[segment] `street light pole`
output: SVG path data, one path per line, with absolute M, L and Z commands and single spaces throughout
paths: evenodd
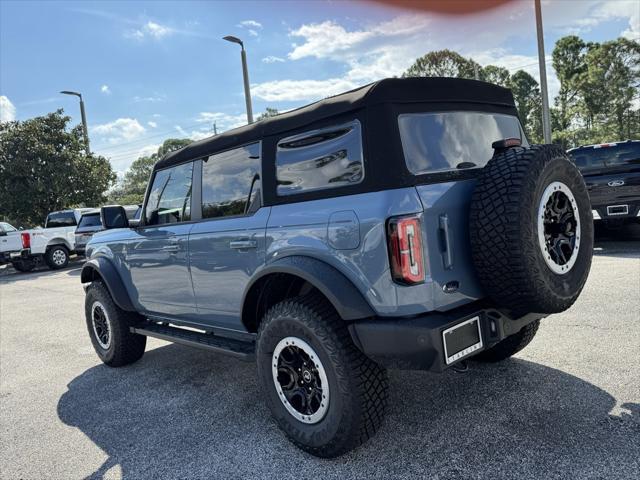
M 233 36 L 224 36 L 223 39 L 232 43 L 240 44 L 241 48 L 241 55 L 243 74 L 244 87 L 246 107 L 247 119 L 249 124 L 253 123 L 253 115 L 249 81 L 248 70 L 246 56 L 246 52 L 244 48 L 243 42 L 238 38 Z
M 535 10 L 537 37 L 538 48 L 539 66 L 540 80 L 542 103 L 542 118 L 544 142 L 548 144 L 552 143 L 548 92 L 544 43 L 541 7 L 540 0 L 535 0 Z
M 81 94 L 77 92 L 69 91 L 60 91 L 61 94 L 77 96 L 79 98 L 81 115 L 82 122 L 83 128 L 83 132 L 85 147 L 86 155 L 90 157 L 90 149 L 87 124 L 85 110 L 83 99 Z

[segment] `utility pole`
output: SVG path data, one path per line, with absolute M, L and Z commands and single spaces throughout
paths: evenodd
M 77 96 L 79 98 L 81 115 L 82 122 L 83 128 L 83 132 L 85 147 L 86 156 L 90 156 L 90 148 L 89 141 L 87 124 L 84 104 L 82 96 L 80 93 L 71 91 L 60 91 L 61 94 Z
M 539 64 L 540 82 L 542 102 L 542 118 L 544 142 L 548 144 L 552 143 L 549 103 L 547 82 L 545 54 L 543 34 L 542 16 L 540 0 L 535 0 L 535 10 L 537 37 Z
M 239 38 L 230 35 L 223 37 L 223 39 L 230 42 L 238 44 L 241 46 L 241 59 L 242 63 L 243 75 L 245 97 L 247 117 L 247 120 L 249 124 L 253 123 L 253 116 L 248 71 L 247 65 L 246 54 L 243 43 Z
M 214 122 L 213 125 L 214 135 L 217 135 L 217 129 L 216 122 Z

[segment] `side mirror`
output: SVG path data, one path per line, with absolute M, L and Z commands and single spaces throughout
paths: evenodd
M 124 207 L 117 205 L 113 205 L 111 206 L 106 206 L 101 208 L 100 215 L 102 224 L 105 229 L 124 228 L 129 227 L 129 224 Z

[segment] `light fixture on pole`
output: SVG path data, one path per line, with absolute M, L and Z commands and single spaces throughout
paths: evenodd
M 61 94 L 77 96 L 79 98 L 83 130 L 85 147 L 86 155 L 90 157 L 90 148 L 89 144 L 88 131 L 86 119 L 84 104 L 81 93 L 70 91 L 60 91 Z
M 244 87 L 246 107 L 247 119 L 249 124 L 253 123 L 253 117 L 251 97 L 247 64 L 246 58 L 246 54 L 243 43 L 240 39 L 234 36 L 229 35 L 222 38 L 232 43 L 240 44 L 241 48 L 241 56 L 243 73 Z

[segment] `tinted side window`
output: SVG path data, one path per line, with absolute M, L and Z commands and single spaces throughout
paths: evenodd
M 575 149 L 568 154 L 574 161 L 580 170 L 587 170 L 612 166 L 640 164 L 640 142 L 628 142 L 615 144 Z
M 55 213 L 52 213 L 47 216 L 45 224 L 45 228 L 53 228 L 74 226 L 77 224 L 75 216 L 73 212 L 59 212 Z
M 493 155 L 492 142 L 507 138 L 520 138 L 524 146 L 529 145 L 523 135 L 518 118 L 514 116 L 494 113 L 453 111 L 449 112 L 406 114 L 399 115 L 398 120 L 403 150 L 407 167 L 413 174 L 420 174 L 451 170 L 457 168 L 484 167 Z
M 251 193 L 250 205 L 256 199 L 260 188 L 259 174 L 260 170 L 260 142 L 213 155 L 203 161 L 202 174 L 202 218 L 212 218 L 239 215 L 244 215 L 248 197 Z
M 82 216 L 79 223 L 78 227 L 94 227 L 101 226 L 100 213 L 94 214 L 86 214 Z
M 0 222 L 0 229 L 6 232 L 10 232 L 17 231 L 17 229 L 10 225 L 10 224 L 2 222 Z
M 329 128 L 312 131 L 285 138 L 278 142 L 276 158 L 277 195 L 287 195 L 321 189 L 332 188 L 356 184 L 362 181 L 364 176 L 362 143 L 360 122 L 356 120 L 346 124 Z
M 156 225 L 183 222 L 190 219 L 190 209 L 192 185 L 192 177 L 193 163 L 191 162 L 156 172 L 145 210 L 145 225 Z

